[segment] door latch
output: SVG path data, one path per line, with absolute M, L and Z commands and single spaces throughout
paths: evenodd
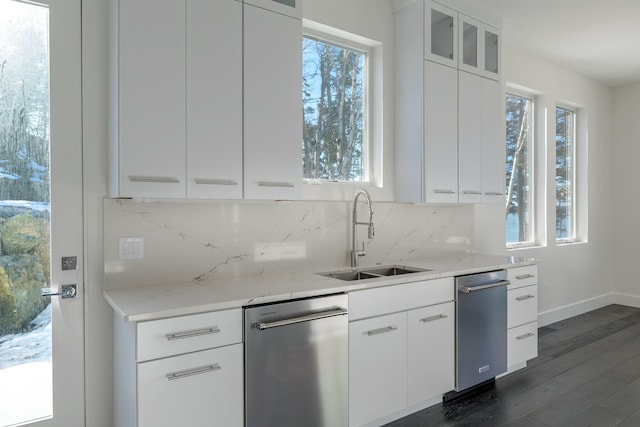
M 64 299 L 73 298 L 77 298 L 77 284 L 67 284 L 62 286 L 61 284 L 59 292 L 55 292 L 50 288 L 42 288 L 42 293 L 40 294 L 44 297 L 60 296 Z

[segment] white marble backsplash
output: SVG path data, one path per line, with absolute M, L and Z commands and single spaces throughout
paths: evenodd
M 298 202 L 288 201 L 266 202 L 138 202 L 122 199 L 104 199 L 105 289 L 172 283 L 202 283 L 217 279 L 292 271 L 325 271 L 349 267 L 351 244 L 351 215 L 353 204 L 346 202 Z M 361 265 L 397 263 L 455 252 L 473 252 L 473 205 L 416 205 L 373 201 L 375 236 L 366 246 L 367 255 L 360 258 Z M 118 241 L 119 237 L 144 237 L 144 259 L 119 260 Z M 363 221 L 367 218 L 366 203 L 359 203 L 358 218 Z M 359 246 L 367 236 L 367 226 L 358 226 Z

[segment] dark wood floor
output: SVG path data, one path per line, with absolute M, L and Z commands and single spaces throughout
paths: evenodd
M 528 364 L 527 368 L 495 381 L 494 387 L 463 399 L 443 405 L 437 405 L 387 425 L 388 427 L 457 426 L 598 426 L 640 426 L 640 309 L 617 305 L 611 305 L 595 311 L 568 319 L 539 329 L 539 356 Z

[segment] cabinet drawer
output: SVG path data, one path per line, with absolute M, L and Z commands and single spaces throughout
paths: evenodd
M 514 328 L 508 330 L 508 366 L 510 367 L 527 361 L 538 356 L 538 326 L 537 321 Z
M 537 310 L 538 306 L 537 289 L 537 285 L 533 285 L 510 290 L 508 290 L 508 327 L 510 328 L 535 321 L 537 321 Z
M 350 320 L 354 320 L 407 310 L 437 304 L 454 300 L 454 278 L 442 278 L 437 279 L 405 284 L 394 285 L 349 293 L 349 314 Z
M 138 384 L 138 427 L 177 426 L 181 425 L 202 426 L 220 425 L 234 427 L 241 427 L 243 423 L 243 344 L 235 345 L 197 352 L 138 364 L 137 374 Z
M 242 342 L 242 309 L 234 309 L 225 311 L 198 314 L 137 323 L 136 361 L 144 361 L 236 343 Z
M 515 289 L 520 287 L 532 285 L 537 284 L 538 278 L 537 270 L 537 266 L 533 265 L 533 266 L 520 267 L 512 269 L 507 269 L 507 279 L 511 282 L 508 289 Z

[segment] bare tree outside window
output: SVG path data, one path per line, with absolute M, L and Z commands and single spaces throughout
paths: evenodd
M 302 158 L 304 178 L 329 181 L 368 181 L 368 169 L 366 127 L 366 90 L 365 77 L 367 56 L 365 52 L 306 36 L 303 39 L 303 142 Z
M 506 242 L 508 246 L 531 244 L 535 244 L 534 223 L 534 195 L 533 186 L 534 180 L 533 157 L 533 99 L 513 94 L 506 93 L 506 194 L 505 206 L 506 218 Z

